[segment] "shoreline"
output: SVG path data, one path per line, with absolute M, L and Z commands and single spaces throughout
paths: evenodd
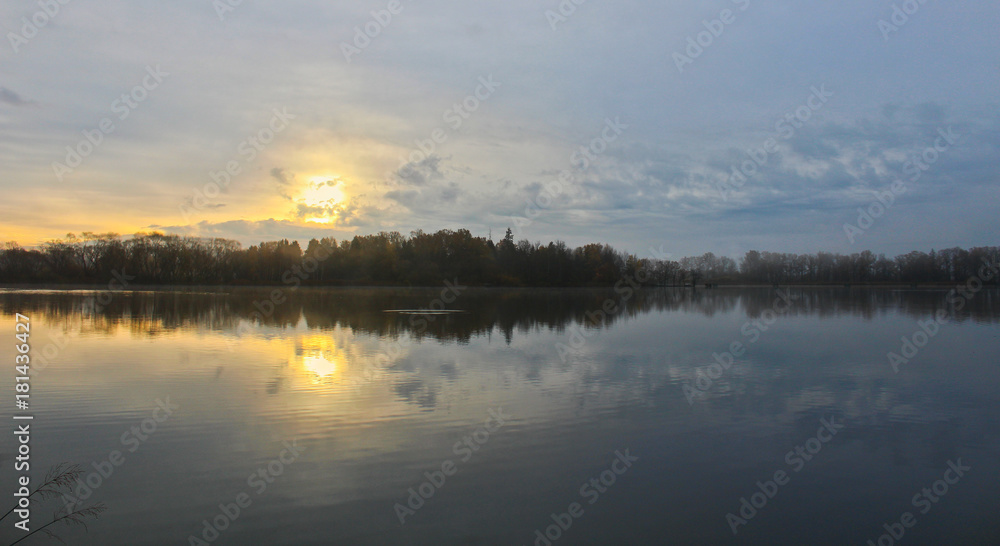
M 429 290 L 440 289 L 440 285 L 355 284 L 311 284 L 291 285 L 280 283 L 265 284 L 256 282 L 255 284 L 136 284 L 123 288 L 117 287 L 110 289 L 117 292 L 140 292 L 151 291 L 196 292 L 201 291 L 212 292 L 222 290 L 245 289 L 266 289 L 280 287 L 299 289 L 400 289 Z M 872 288 L 929 290 L 953 288 L 962 281 L 907 283 L 763 283 L 691 285 L 641 285 L 638 289 L 669 289 L 702 290 L 762 288 L 831 288 L 841 289 Z M 0 283 L 0 290 L 101 291 L 108 290 L 107 283 L 48 283 Z M 567 285 L 505 286 L 468 284 L 467 288 L 473 289 L 513 291 L 530 290 L 615 290 L 614 285 Z M 983 288 L 1000 288 L 1000 285 L 988 285 Z

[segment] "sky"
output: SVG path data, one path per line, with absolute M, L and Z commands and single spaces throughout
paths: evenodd
M 999 202 L 1000 5 L 995 2 L 726 0 L 699 1 L 521 0 L 459 3 L 428 0 L 354 0 L 350 2 L 234 0 L 141 1 L 13 0 L 0 8 L 0 241 L 33 246 L 71 232 L 132 233 L 155 230 L 191 236 L 232 238 L 246 245 L 277 239 L 345 238 L 384 231 L 463 229 L 498 240 L 509 226 L 517 239 L 578 245 L 600 241 L 642 256 L 741 255 L 748 250 L 905 253 L 911 250 L 1000 244 L 996 207 Z

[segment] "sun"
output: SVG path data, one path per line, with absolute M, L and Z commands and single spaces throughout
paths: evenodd
M 343 190 L 343 182 L 341 178 L 337 176 L 317 176 L 309 179 L 308 183 L 303 189 L 301 196 L 301 200 L 306 204 L 310 206 L 321 206 L 333 202 L 339 203 L 343 201 L 345 196 Z
M 326 224 L 331 223 L 335 220 L 339 210 L 343 208 L 343 204 L 347 198 L 344 192 L 344 180 L 337 175 L 310 176 L 307 182 L 301 189 L 295 200 L 301 211 L 306 212 L 301 216 L 307 222 Z

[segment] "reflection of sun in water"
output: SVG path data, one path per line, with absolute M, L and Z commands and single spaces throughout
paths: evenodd
M 346 361 L 346 353 L 338 347 L 334 338 L 321 334 L 312 334 L 301 338 L 296 344 L 294 364 L 300 364 L 303 371 L 310 376 L 314 382 L 324 382 L 332 380 L 339 375 Z
M 336 217 L 339 210 L 343 208 L 343 204 L 346 198 L 343 190 L 344 184 L 340 177 L 333 175 L 329 176 L 315 176 L 310 178 L 308 183 L 303 187 L 300 194 L 295 201 L 309 210 L 304 219 L 308 222 L 323 223 L 331 223 Z
M 303 357 L 302 362 L 305 369 L 320 377 L 332 375 L 337 371 L 337 363 L 323 355 L 311 355 Z

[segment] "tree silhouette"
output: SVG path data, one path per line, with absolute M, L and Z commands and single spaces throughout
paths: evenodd
M 460 279 L 463 284 L 514 286 L 610 286 L 625 278 L 636 278 L 640 271 L 647 284 L 666 286 L 731 283 L 771 284 L 794 283 L 835 284 L 874 283 L 960 282 L 977 275 L 984 265 L 1000 263 L 1000 247 L 953 248 L 926 252 L 915 251 L 892 258 L 866 251 L 848 255 L 827 253 L 793 254 L 751 250 L 738 261 L 710 253 L 678 260 L 643 259 L 617 250 L 607 244 L 593 243 L 570 249 L 562 240 L 544 244 L 523 239 L 516 242 L 510 227 L 498 244 L 465 230 L 413 231 L 407 237 L 396 231 L 356 236 L 348 240 L 310 239 L 304 252 L 296 240 L 265 241 L 245 249 L 237 242 L 224 239 L 204 239 L 153 232 L 141 233 L 125 238 L 113 233 L 98 234 L 89 232 L 48 241 L 35 251 L 9 241 L 0 252 L 0 283 L 97 283 L 107 285 L 116 279 L 135 284 L 221 285 L 228 284 L 391 285 L 416 286 L 439 285 L 445 280 Z M 982 281 L 996 285 L 998 276 Z

